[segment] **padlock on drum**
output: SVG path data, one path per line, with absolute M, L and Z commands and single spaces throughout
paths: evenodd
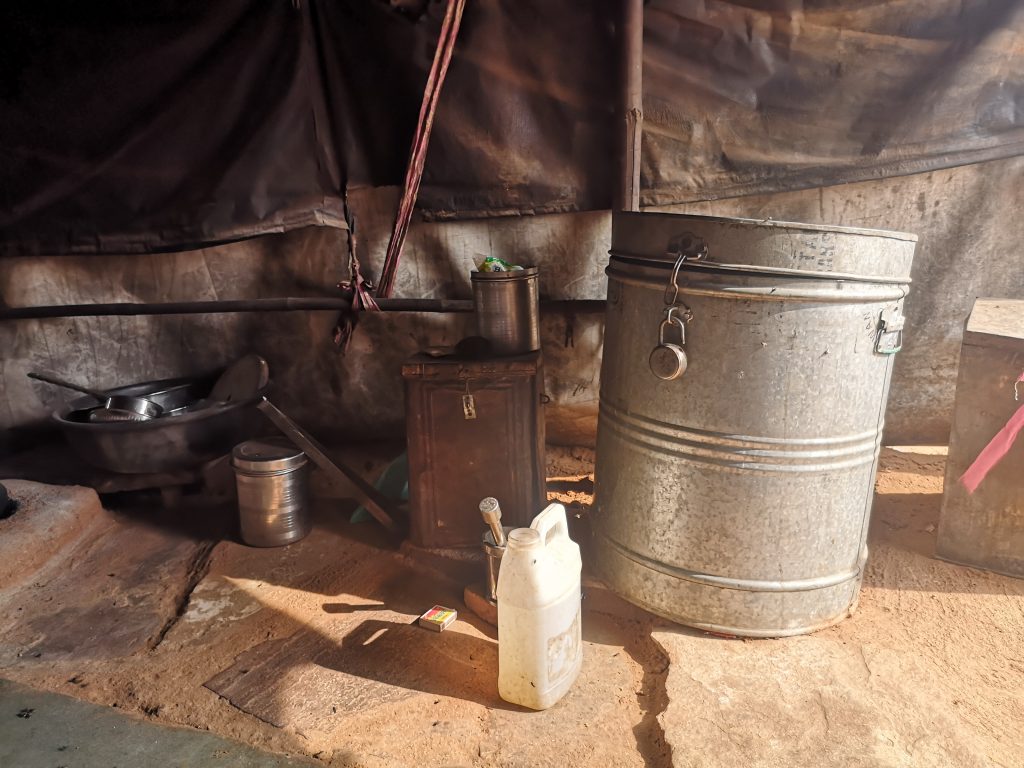
M 649 358 L 649 364 L 654 375 L 663 380 L 670 381 L 678 378 L 685 373 L 688 363 L 687 357 L 684 350 L 685 340 L 685 329 L 684 318 L 677 315 L 675 307 L 670 307 L 666 312 L 666 316 L 659 329 L 659 342 L 652 352 Z M 678 327 L 679 339 L 678 343 L 666 341 L 666 331 L 673 326 Z

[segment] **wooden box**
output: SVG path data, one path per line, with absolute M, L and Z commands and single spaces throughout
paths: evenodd
M 479 513 L 479 501 L 491 495 L 500 501 L 505 526 L 527 526 L 545 505 L 544 423 L 541 403 L 543 376 L 540 352 L 520 356 L 474 360 L 416 355 L 403 365 L 409 463 L 410 538 L 415 545 L 438 548 L 479 546 L 486 527 Z
M 1020 434 L 1009 451 L 988 474 L 972 495 L 959 479 L 989 442 L 1024 403 L 1024 384 L 1018 385 L 1020 400 L 1014 400 L 1014 384 L 1024 369 L 1024 300 L 977 299 L 968 321 L 961 349 L 955 404 L 936 551 L 939 558 L 1024 578 L 1024 433 Z

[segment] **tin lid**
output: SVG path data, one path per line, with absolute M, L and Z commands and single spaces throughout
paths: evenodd
M 270 438 L 256 439 L 244 442 L 235 446 L 232 452 L 232 465 L 240 470 L 259 472 L 269 472 L 297 468 L 306 463 L 306 455 L 284 438 Z
M 537 276 L 539 272 L 538 266 L 524 266 L 520 269 L 498 272 L 482 272 L 475 270 L 470 271 L 471 280 L 497 281 L 508 280 L 520 280 Z

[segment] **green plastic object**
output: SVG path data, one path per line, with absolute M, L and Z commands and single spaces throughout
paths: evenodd
M 408 473 L 408 457 L 407 452 L 403 452 L 384 469 L 374 486 L 387 498 L 400 501 L 407 501 L 409 496 Z M 353 523 L 363 522 L 373 519 L 367 509 L 361 505 L 352 514 L 350 520 Z

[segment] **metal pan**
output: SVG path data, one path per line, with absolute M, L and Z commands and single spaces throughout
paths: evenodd
M 27 374 L 30 378 L 89 395 L 102 404 L 90 414 L 90 421 L 146 421 L 159 417 L 164 412 L 161 407 L 147 398 L 110 393 L 92 389 L 63 380 L 48 374 L 32 372 Z
M 94 402 L 84 397 L 71 401 L 66 408 L 54 414 L 53 419 L 77 454 L 89 464 L 114 472 L 132 474 L 168 472 L 194 469 L 206 462 L 230 452 L 234 445 L 254 437 L 262 426 L 262 419 L 254 406 L 262 390 L 249 400 L 229 403 L 223 407 L 184 412 L 168 417 L 139 422 L 126 421 L 107 423 L 89 422 L 89 412 L 96 407 Z M 216 374 L 210 376 L 146 382 L 112 390 L 111 394 L 145 397 L 159 404 L 166 413 L 172 413 L 209 394 L 216 378 Z

